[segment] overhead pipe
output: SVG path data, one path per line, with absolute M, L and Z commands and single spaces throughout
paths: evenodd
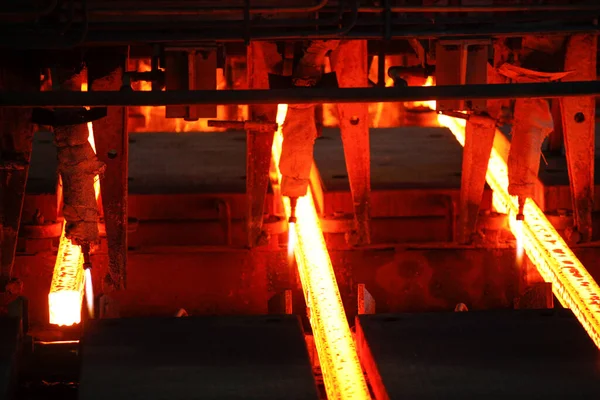
M 520 26 L 461 28 L 433 30 L 396 30 L 391 33 L 391 40 L 412 38 L 429 39 L 448 37 L 461 38 L 480 36 L 507 37 L 518 37 L 531 34 L 562 35 L 581 33 L 597 34 L 600 30 L 599 26 L 590 22 L 589 24 L 568 26 L 554 26 L 530 24 L 524 24 Z M 213 28 L 202 31 L 178 32 L 159 32 L 150 30 L 122 31 L 90 31 L 85 40 L 85 45 L 120 45 L 138 43 L 194 42 L 200 40 L 209 40 L 223 42 L 241 42 L 245 40 L 244 34 L 239 30 L 224 28 L 217 31 Z M 361 31 L 353 30 L 355 23 L 348 23 L 345 27 L 331 31 L 319 30 L 281 34 L 280 30 L 262 31 L 258 34 L 250 34 L 249 40 L 316 40 L 339 39 L 342 35 L 346 39 L 383 39 L 380 27 L 376 27 L 375 31 Z M 0 47 L 22 48 L 22 42 L 19 42 L 12 36 L 0 43 Z M 32 43 L 26 48 L 46 48 Z
M 123 16 L 130 15 L 141 15 L 145 16 L 164 15 L 184 15 L 193 16 L 204 15 L 225 14 L 244 13 L 244 7 L 217 7 L 203 8 L 199 7 L 189 8 L 176 8 L 171 2 L 167 3 L 167 7 L 163 8 L 158 7 L 150 9 L 145 9 L 142 7 L 133 6 L 128 8 L 124 7 L 120 9 L 107 9 L 107 2 L 102 2 L 98 8 L 94 8 L 95 4 L 90 4 L 90 13 L 101 15 Z M 311 6 L 292 6 L 270 7 L 259 7 L 251 8 L 247 11 L 252 14 L 287 13 L 311 13 L 316 12 L 322 9 L 328 4 L 329 0 L 322 0 L 318 3 Z M 147 5 L 147 2 L 139 3 L 139 5 Z M 124 2 L 120 2 L 116 6 L 121 6 Z
M 543 5 L 516 5 L 502 6 L 498 5 L 464 6 L 395 6 L 389 7 L 389 12 L 396 13 L 456 13 L 469 12 L 484 13 L 507 12 L 529 12 L 552 11 L 595 11 L 600 10 L 600 4 L 583 4 L 577 5 L 573 4 L 565 5 L 555 5 L 551 4 Z M 385 7 L 360 7 L 358 12 L 365 13 L 385 13 L 388 9 Z
M 363 13 L 384 13 L 388 10 L 393 13 L 454 13 L 471 12 L 484 13 L 507 12 L 529 12 L 552 11 L 589 11 L 600 10 L 600 4 L 566 5 L 514 5 L 502 6 L 496 5 L 484 6 L 403 6 L 381 7 L 359 7 L 358 12 Z M 148 2 L 126 2 L 124 7 L 122 1 L 115 5 L 121 9 L 110 9 L 106 1 L 98 5 L 91 5 L 91 12 L 100 15 L 111 15 L 115 16 L 138 15 L 148 16 L 157 15 L 205 15 L 242 13 L 245 9 L 241 7 L 192 8 L 177 5 L 170 2 L 161 7 L 155 4 L 153 8 L 143 8 Z M 250 14 L 277 13 L 310 13 L 322 10 L 328 5 L 329 0 L 323 0 L 312 6 L 257 7 L 250 9 Z
M 128 30 L 136 30 L 145 27 L 151 21 L 155 29 L 176 29 L 180 30 L 184 29 L 183 24 L 187 23 L 193 29 L 197 29 L 199 26 L 203 28 L 217 28 L 224 29 L 224 25 L 230 25 L 235 24 L 235 27 L 239 27 L 239 22 L 249 22 L 244 20 L 211 20 L 204 21 L 171 19 L 165 23 L 165 21 L 153 20 L 137 20 L 132 24 L 127 25 Z M 251 28 L 291 26 L 317 27 L 338 25 L 342 19 L 345 12 L 344 7 L 344 3 L 340 3 L 337 11 L 331 16 L 321 19 L 265 19 L 261 20 L 259 19 L 251 21 Z M 104 25 L 100 23 L 101 29 L 110 30 L 111 26 L 109 22 Z M 100 24 L 95 24 L 95 28 Z
M 403 102 L 460 99 L 545 98 L 596 96 L 600 95 L 600 81 L 582 81 L 576 82 L 458 85 L 421 87 L 359 88 L 302 88 L 246 90 L 215 90 L 138 92 L 132 91 L 57 92 L 0 92 L 0 107 L 66 107 L 147 106 L 220 105 L 257 104 L 354 103 L 381 102 Z

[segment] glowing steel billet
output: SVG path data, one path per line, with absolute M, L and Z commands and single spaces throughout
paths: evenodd
M 518 198 L 508 195 L 508 177 L 506 160 L 495 147 L 489 161 L 486 179 L 493 192 L 493 205 L 498 212 L 509 214 L 510 227 L 512 232 L 517 235 L 522 228 L 523 246 L 527 255 L 545 281 L 552 283 L 553 291 L 563 306 L 570 308 L 596 345 L 600 349 L 600 288 L 579 260 L 570 249 L 533 200 L 527 199 L 524 209 L 524 221 L 520 228 L 514 216 L 518 213 Z M 464 146 L 466 121 L 439 114 L 438 119 L 440 124 L 449 128 L 460 144 Z
M 91 272 L 83 270 L 84 259 L 81 247 L 72 243 L 65 235 L 65 225 L 64 222 L 50 290 L 48 295 L 49 309 L 49 320 L 50 324 L 70 326 L 81 322 L 81 309 L 85 289 L 88 295 L 88 310 L 93 314 L 93 290 L 91 284 Z M 96 153 L 92 122 L 87 123 L 88 131 L 88 142 Z M 94 183 L 95 196 L 97 201 L 100 193 L 100 184 L 97 176 Z M 87 91 L 87 83 L 82 83 L 82 91 Z
M 312 327 L 316 347 L 322 371 L 328 399 L 369 399 L 370 397 L 362 371 L 353 339 L 343 307 L 332 264 L 329 256 L 310 189 L 307 195 L 298 199 L 296 210 L 297 221 L 295 225 L 296 239 L 295 256 Z M 275 134 L 272 153 L 276 166 L 280 160 L 283 137 L 280 128 Z M 278 123 L 281 128 L 288 107 L 281 104 L 278 108 Z M 285 197 L 284 206 L 287 217 L 291 214 L 289 198 Z M 279 182 L 281 182 L 281 173 L 277 170 Z
M 81 307 L 83 299 L 84 291 L 83 255 L 80 246 L 73 244 L 65 235 L 64 223 L 63 230 L 60 240 L 50 291 L 48 296 L 49 308 L 49 320 L 50 324 L 70 326 L 81 322 Z

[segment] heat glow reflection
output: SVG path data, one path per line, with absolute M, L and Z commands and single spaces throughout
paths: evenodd
M 514 229 L 513 233 L 515 237 L 516 241 L 516 257 L 517 265 L 520 266 L 522 265 L 524 258 L 524 242 L 523 221 L 518 220 L 514 220 Z
M 515 236 L 519 235 L 519 229 L 522 229 L 522 245 L 528 257 L 545 281 L 552 283 L 553 292 L 564 307 L 570 308 L 596 345 L 600 349 L 600 288 L 582 264 L 570 249 L 533 200 L 527 199 L 523 213 L 525 218 L 522 224 L 515 219 L 518 212 L 518 199 L 508 194 L 508 179 L 506 158 L 494 147 L 489 161 L 486 179 L 493 192 L 493 206 L 498 212 L 508 214 L 510 228 Z M 466 121 L 439 114 L 437 119 L 441 125 L 449 128 L 460 144 L 464 147 Z
M 296 243 L 296 231 L 295 222 L 294 224 L 293 222 L 288 224 L 288 265 L 292 265 L 294 258 L 295 249 Z
M 50 291 L 48 296 L 49 308 L 49 323 L 61 326 L 68 326 L 81 323 L 81 306 L 83 298 L 84 289 L 83 256 L 80 246 L 74 245 L 70 240 L 65 237 L 64 224 L 63 227 L 63 232 L 61 236 Z
M 370 397 L 358 358 L 352 335 L 344 311 L 332 264 L 328 252 L 310 189 L 307 195 L 298 199 L 296 210 L 297 221 L 295 225 L 296 238 L 295 257 L 309 314 L 309 320 L 313 330 L 314 339 L 322 371 L 328 399 L 369 399 Z M 281 127 L 287 111 L 287 105 L 278 105 L 277 119 L 280 129 L 275 133 L 272 151 L 272 156 L 277 166 L 280 161 L 283 138 Z M 286 217 L 290 217 L 291 211 L 289 198 L 283 198 Z M 277 167 L 278 179 L 281 183 L 281 173 Z
M 81 247 L 72 243 L 65 235 L 65 226 L 63 222 L 63 228 L 59 244 L 59 249 L 56 260 L 51 286 L 48 297 L 49 309 L 49 323 L 61 326 L 70 326 L 81 322 L 81 308 L 84 292 L 89 315 L 93 317 L 94 313 L 93 286 L 92 288 L 91 270 L 83 270 L 84 259 Z M 96 153 L 92 122 L 87 123 L 88 131 L 88 142 Z M 99 177 L 95 176 L 94 188 L 97 201 L 100 194 L 100 186 Z M 87 91 L 87 82 L 83 82 L 81 91 Z

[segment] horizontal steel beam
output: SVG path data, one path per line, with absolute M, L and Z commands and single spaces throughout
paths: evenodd
M 0 92 L 0 107 L 67 107 L 144 106 L 189 105 L 207 105 L 212 104 L 223 105 L 246 104 L 360 103 L 377 102 L 401 102 L 458 99 L 542 98 L 595 96 L 600 94 L 600 81 L 584 81 L 578 82 L 472 85 L 384 88 L 307 88 L 252 90 L 209 90 L 187 91 L 148 91 L 144 92 L 128 91 L 62 92 Z

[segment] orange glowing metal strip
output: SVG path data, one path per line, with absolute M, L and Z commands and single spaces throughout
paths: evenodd
M 73 244 L 70 240 L 65 237 L 65 227 L 63 223 L 63 228 L 59 244 L 59 248 L 56 260 L 51 286 L 48 297 L 49 305 L 49 320 L 50 324 L 63 325 L 73 325 L 81 322 L 81 305 L 83 300 L 85 285 L 85 275 L 83 271 L 83 265 L 84 261 L 81 247 Z M 88 140 L 94 151 L 96 151 L 94 140 L 92 122 L 87 124 L 89 133 Z M 96 178 L 94 185 L 96 199 L 98 199 L 100 188 L 99 180 Z M 87 85 L 85 82 L 82 86 L 82 91 L 87 91 Z
M 83 255 L 80 246 L 74 245 L 70 240 L 65 237 L 64 224 L 60 242 L 50 290 L 48 297 L 49 307 L 50 324 L 63 325 L 72 325 L 81 322 L 81 307 L 84 292 Z
M 552 283 L 553 291 L 563 306 L 570 308 L 596 345 L 600 349 L 600 288 L 582 264 L 570 249 L 539 208 L 532 199 L 527 199 L 524 209 L 525 219 L 522 228 L 524 239 L 524 250 L 545 281 Z M 503 156 L 494 148 L 490 157 L 486 179 L 493 191 L 493 204 L 498 212 L 514 215 L 518 212 L 518 200 L 508 194 L 508 184 L 507 165 Z M 464 147 L 465 133 L 465 121 L 439 114 L 438 119 L 441 125 L 448 127 L 460 143 Z M 518 228 L 515 218 L 509 218 L 511 230 L 515 233 Z
M 295 251 L 295 256 L 307 306 L 309 310 L 309 317 L 322 370 L 328 399 L 369 399 L 370 397 L 358 358 L 352 335 L 346 317 L 332 266 L 310 189 L 308 194 L 298 200 L 296 210 L 297 221 L 296 225 L 297 245 Z M 275 134 L 272 152 L 273 159 L 279 164 L 283 139 L 281 128 Z M 287 111 L 287 105 L 278 105 L 278 122 L 281 127 Z M 289 199 L 284 197 L 284 207 L 288 219 L 291 212 Z M 278 178 L 281 183 L 281 172 L 277 169 Z

